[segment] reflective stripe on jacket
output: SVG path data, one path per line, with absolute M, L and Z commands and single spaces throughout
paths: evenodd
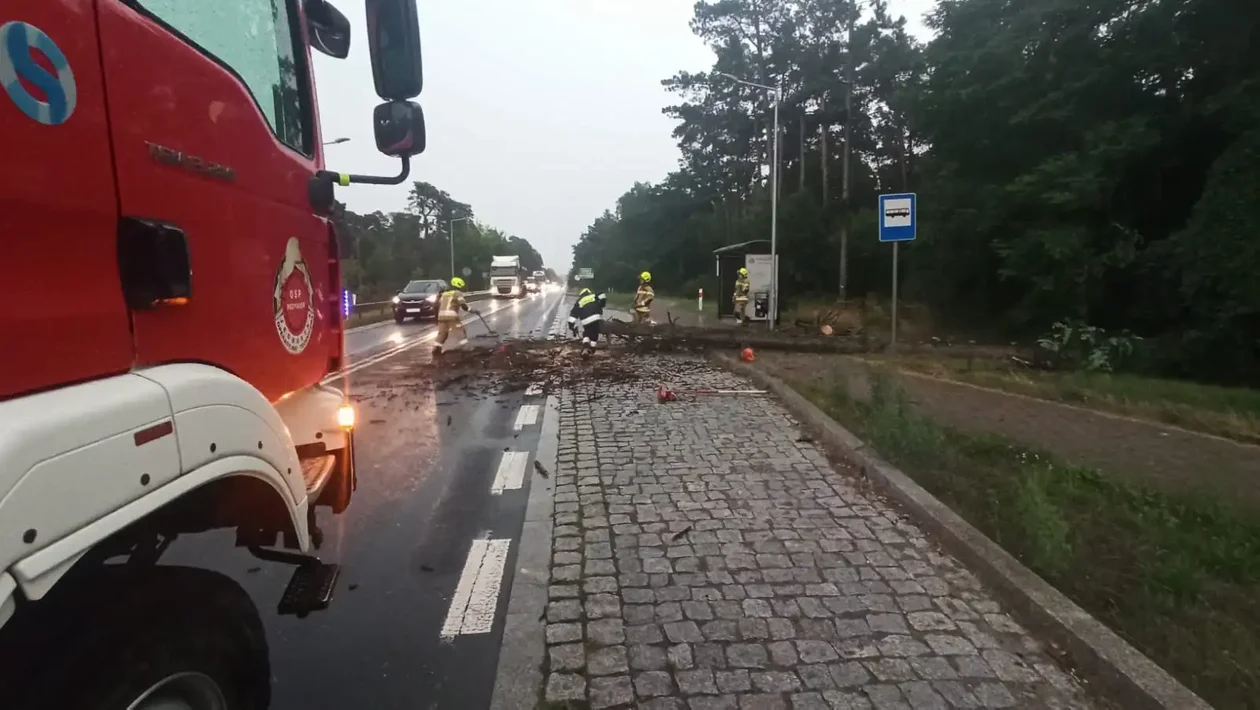
M 602 320 L 602 314 L 606 300 L 606 295 L 601 293 L 597 296 L 588 294 L 578 299 L 571 310 L 568 320 L 569 324 L 580 323 L 584 326 Z
M 750 283 L 748 279 L 740 277 L 735 283 L 734 298 L 736 302 L 749 300 Z
M 641 284 L 636 292 L 634 304 L 635 310 L 642 312 L 649 312 L 651 303 L 654 299 L 654 292 L 651 285 L 647 284 Z
M 463 293 L 457 289 L 451 289 L 442 293 L 439 301 L 438 316 L 438 320 L 459 320 L 459 310 L 468 310 Z

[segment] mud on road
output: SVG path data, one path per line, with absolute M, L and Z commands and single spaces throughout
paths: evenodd
M 351 397 L 357 401 L 394 400 L 400 397 L 430 401 L 432 393 L 445 392 L 444 404 L 451 404 L 463 398 L 503 395 L 528 390 L 533 394 L 549 394 L 570 388 L 575 382 L 621 384 L 641 381 L 645 376 L 661 380 L 660 384 L 676 387 L 686 383 L 690 364 L 672 359 L 668 367 L 648 368 L 656 372 L 646 372 L 643 358 L 626 358 L 630 354 L 661 351 L 656 342 L 630 341 L 599 349 L 586 359 L 575 345 L 554 342 L 516 341 L 500 343 L 484 338 L 471 340 L 469 347 L 435 356 L 428 347 L 416 347 L 353 376 Z M 666 350 L 701 350 L 688 345 Z

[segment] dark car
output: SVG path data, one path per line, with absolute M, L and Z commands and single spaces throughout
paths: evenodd
M 410 318 L 418 319 L 431 318 L 436 319 L 438 300 L 442 292 L 448 288 L 447 282 L 443 280 L 415 280 L 408 283 L 393 299 L 393 312 L 395 321 L 401 323 Z

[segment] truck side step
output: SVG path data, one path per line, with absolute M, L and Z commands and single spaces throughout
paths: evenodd
M 277 612 L 281 615 L 295 615 L 303 617 L 312 612 L 327 608 L 332 600 L 334 589 L 340 570 L 339 565 L 312 560 L 298 566 L 295 570 L 278 605 Z
M 334 453 L 301 459 L 301 467 L 306 489 L 308 496 L 316 496 L 328 482 L 335 469 L 336 459 Z

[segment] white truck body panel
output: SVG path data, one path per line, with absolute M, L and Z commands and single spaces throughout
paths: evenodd
M 307 501 L 305 497 L 295 502 L 287 494 L 283 475 L 261 459 L 249 456 L 237 456 L 219 459 L 196 470 L 183 475 L 169 484 L 129 504 L 85 525 L 66 537 L 19 561 L 11 567 L 11 572 L 27 598 L 40 599 L 72 565 L 95 544 L 173 501 L 212 481 L 232 476 L 247 475 L 268 483 L 284 498 L 298 536 L 299 549 L 309 553 L 311 545 L 306 522 Z
M 13 597 L 17 587 L 16 582 L 10 574 L 6 573 L 0 573 L 0 628 L 13 616 L 16 609 L 16 601 Z
M 188 363 L 161 366 L 0 402 L 0 625 L 11 614 L 16 588 L 29 598 L 41 598 L 78 559 L 100 541 L 210 481 L 242 474 L 267 482 L 282 499 L 293 523 L 299 548 L 306 553 L 311 545 L 307 521 L 307 494 L 291 430 L 299 431 L 305 444 L 322 441 L 330 451 L 345 446 L 347 436 L 337 425 L 337 409 L 345 399 L 332 387 L 318 386 L 290 395 L 274 406 L 248 382 L 212 366 Z

